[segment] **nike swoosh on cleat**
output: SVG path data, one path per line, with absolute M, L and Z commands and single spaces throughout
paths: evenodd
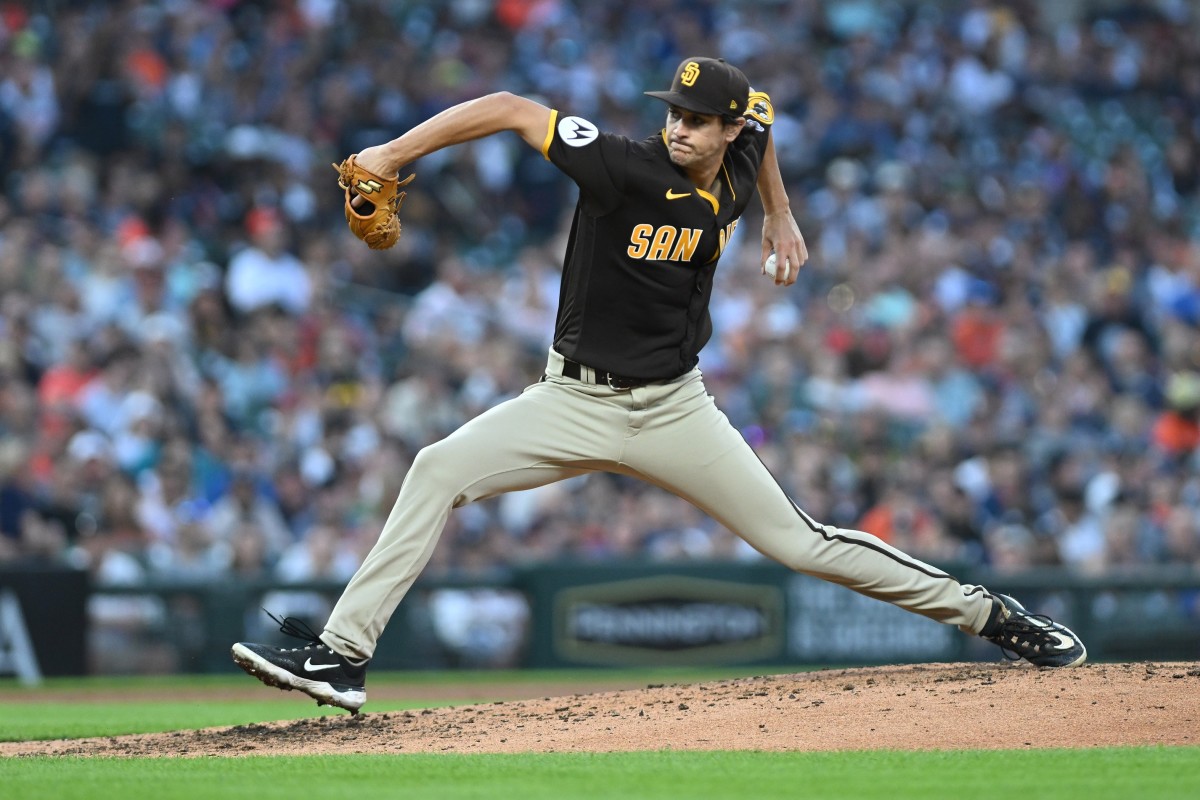
M 1049 635 L 1055 637 L 1058 641 L 1058 645 L 1055 649 L 1062 650 L 1068 650 L 1074 647 L 1075 642 L 1063 634 L 1053 631 L 1048 631 Z
M 309 657 L 303 665 L 306 671 L 315 671 L 333 669 L 339 666 L 338 664 L 324 664 L 326 665 L 314 664 L 311 661 Z
M 681 193 L 676 193 L 669 189 L 666 192 L 666 199 L 671 200 L 678 199 L 691 196 L 691 192 Z

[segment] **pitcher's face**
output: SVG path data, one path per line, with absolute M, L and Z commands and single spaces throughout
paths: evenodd
M 702 169 L 707 165 L 721 160 L 729 143 L 734 141 L 745 121 L 740 119 L 737 124 L 726 124 L 721 116 L 703 114 L 682 109 L 676 106 L 670 106 L 667 113 L 665 131 L 670 157 L 673 163 L 686 169 Z

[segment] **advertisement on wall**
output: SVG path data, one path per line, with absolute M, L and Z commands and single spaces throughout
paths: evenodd
M 526 665 L 538 667 L 650 665 L 666 666 L 777 663 L 784 657 L 786 599 L 781 582 L 772 574 L 738 565 L 695 565 L 668 568 L 645 565 L 556 565 L 552 568 L 534 568 L 523 572 L 520 581 L 531 608 Z
M 761 584 L 745 584 L 680 575 L 670 575 L 591 584 L 559 592 L 554 605 L 555 650 L 564 661 L 599 664 L 697 664 L 747 662 L 776 657 L 783 652 L 783 597 L 779 587 Z

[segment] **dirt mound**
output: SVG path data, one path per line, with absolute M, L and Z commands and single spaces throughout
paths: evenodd
M 295 721 L 147 735 L 0 744 L 0 755 L 202 756 L 207 755 L 444 752 L 597 752 L 661 749 L 807 751 L 824 750 L 1090 747 L 1120 745 L 1200 745 L 1200 663 L 1091 664 L 1071 670 L 1043 670 L 1020 664 L 944 664 L 835 670 L 572 695 L 423 710 L 312 718 Z

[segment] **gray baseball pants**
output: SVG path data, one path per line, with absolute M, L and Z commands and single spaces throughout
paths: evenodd
M 378 540 L 336 604 L 320 638 L 335 651 L 353 657 L 370 657 L 386 624 L 430 558 L 452 508 L 511 491 L 528 489 L 593 471 L 605 471 L 637 477 L 686 499 L 763 553 L 794 570 L 821 578 L 971 633 L 981 631 L 992 609 L 991 595 L 981 587 L 966 584 L 866 533 L 817 523 L 794 503 L 707 393 L 698 368 L 668 383 L 621 390 L 563 377 L 563 357 L 551 349 L 545 380 L 527 388 L 521 395 L 483 413 L 446 438 L 419 451 Z

